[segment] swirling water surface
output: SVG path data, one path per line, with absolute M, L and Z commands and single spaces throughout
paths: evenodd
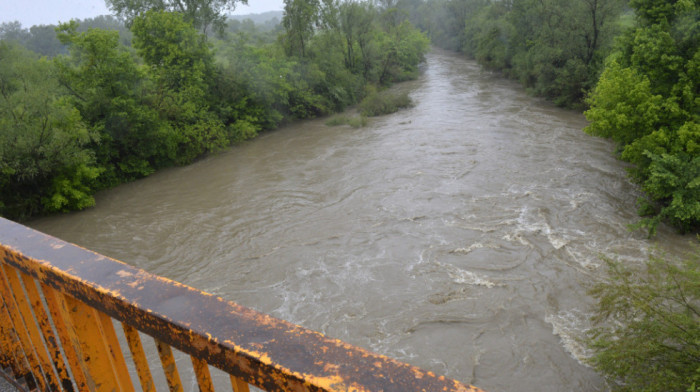
M 687 239 L 664 227 L 653 242 L 626 227 L 637 219 L 634 212 L 638 191 L 626 178 L 624 164 L 615 159 L 611 142 L 583 134 L 586 119 L 579 113 L 559 109 L 528 95 L 514 83 L 479 69 L 478 65 L 451 53 L 432 51 L 420 79 L 395 87 L 409 92 L 417 106 L 392 115 L 373 119 L 367 128 L 326 127 L 323 120 L 298 122 L 186 167 L 164 170 L 148 178 L 101 193 L 95 209 L 31 222 L 37 229 L 153 272 L 326 334 L 491 391 L 606 391 L 604 380 L 583 363 L 587 351 L 577 340 L 585 329 L 593 300 L 586 295 L 586 286 L 602 274 L 601 254 L 641 263 L 655 245 L 672 252 L 688 247 Z

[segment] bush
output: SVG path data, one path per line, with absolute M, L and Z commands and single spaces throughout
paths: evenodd
M 358 128 L 366 126 L 368 122 L 367 117 L 363 115 L 358 116 L 338 115 L 331 118 L 325 122 L 325 125 L 330 126 L 348 125 L 354 128 Z
M 700 248 L 696 248 L 684 261 L 679 263 L 652 256 L 643 268 L 632 268 L 611 260 L 606 260 L 609 270 L 609 280 L 594 286 L 590 292 L 598 301 L 598 307 L 593 321 L 598 325 L 590 331 L 588 343 L 595 353 L 590 361 L 593 366 L 607 377 L 614 391 L 695 391 L 700 383 Z
M 360 111 L 362 115 L 370 117 L 384 115 L 394 113 L 401 109 L 413 106 L 413 102 L 407 93 L 392 93 L 387 91 L 381 92 L 376 92 L 372 91 L 363 99 L 359 105 Z

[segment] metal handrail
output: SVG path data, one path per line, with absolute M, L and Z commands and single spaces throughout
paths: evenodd
M 71 244 L 0 217 L 0 371 L 13 380 L 23 378 L 28 389 L 50 390 L 133 391 L 133 384 L 110 317 L 122 323 L 126 340 L 143 391 L 154 391 L 155 387 L 139 336 L 139 331 L 154 337 L 170 391 L 183 390 L 172 353 L 171 346 L 190 355 L 201 391 L 213 390 L 209 369 L 209 364 L 230 374 L 234 392 L 247 391 L 249 384 L 268 391 L 480 391 L 479 389 L 328 337 L 322 334 L 250 309 Z

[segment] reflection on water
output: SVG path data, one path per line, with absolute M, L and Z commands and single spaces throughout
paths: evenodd
M 326 127 L 321 120 L 297 123 L 186 167 L 162 171 L 146 179 L 102 193 L 92 210 L 32 222 L 35 228 L 159 274 L 315 330 L 492 391 L 605 391 L 604 380 L 580 362 L 588 353 L 576 339 L 584 329 L 592 300 L 586 296 L 586 284 L 601 275 L 600 255 L 613 255 L 639 263 L 656 244 L 676 251 L 688 246 L 685 238 L 663 229 L 653 243 L 626 228 L 635 218 L 634 205 L 638 192 L 626 179 L 624 166 L 613 157 L 610 142 L 584 135 L 585 120 L 580 113 L 561 110 L 528 96 L 511 82 L 480 70 L 476 64 L 444 52 L 433 52 L 421 79 L 396 87 L 409 90 L 417 106 L 373 121 L 367 128 Z

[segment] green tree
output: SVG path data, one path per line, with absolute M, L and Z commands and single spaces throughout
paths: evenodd
M 119 41 L 119 34 L 115 31 L 92 29 L 81 33 L 77 33 L 78 23 L 74 21 L 59 26 L 59 39 L 70 47 L 70 55 L 55 59 L 60 82 L 70 93 L 72 103 L 80 112 L 83 119 L 89 126 L 92 132 L 100 136 L 92 145 L 98 162 L 106 171 L 101 177 L 102 186 L 106 187 L 151 174 L 156 168 L 164 165 L 174 157 L 173 136 L 160 120 L 157 113 L 144 99 L 147 84 L 145 70 L 137 64 L 133 56 Z
M 465 53 L 473 57 L 480 63 L 489 68 L 506 71 L 512 68 L 512 59 L 515 48 L 510 45 L 510 39 L 514 34 L 514 28 L 508 18 L 510 7 L 506 4 L 499 2 L 480 8 L 472 17 L 467 25 L 463 49 Z
M 222 33 L 226 25 L 226 17 L 224 13 L 227 11 L 233 11 L 238 3 L 247 4 L 247 0 L 105 0 L 108 7 L 117 15 L 127 21 L 129 25 L 136 19 L 142 16 L 149 11 L 154 11 L 177 12 L 182 14 L 185 20 L 206 35 L 210 27 Z
M 634 181 L 639 182 L 647 197 L 640 200 L 640 214 L 648 216 L 637 226 L 648 228 L 651 235 L 661 220 L 667 220 L 684 231 L 694 230 L 700 222 L 700 184 L 698 179 L 700 146 L 700 72 L 700 22 L 697 17 L 700 10 L 698 2 L 680 0 L 674 1 L 637 0 L 629 3 L 637 9 L 637 25 L 621 37 L 618 51 L 608 59 L 605 70 L 589 100 L 591 109 L 585 113 L 591 124 L 585 130 L 594 135 L 613 138 L 620 146 L 622 159 L 635 164 L 630 172 Z
M 121 44 L 127 47 L 131 47 L 132 33 L 123 21 L 111 15 L 101 15 L 91 18 L 87 18 L 77 21 L 79 25 L 77 29 L 78 32 L 84 32 L 90 29 L 97 29 L 118 31 Z
M 284 56 L 280 50 L 276 51 L 275 46 L 257 47 L 248 43 L 244 37 L 238 37 L 222 48 L 219 52 L 223 65 L 221 74 L 223 81 L 217 85 L 222 87 L 222 91 L 218 94 L 224 102 L 229 102 L 228 107 L 238 107 L 234 102 L 244 102 L 246 107 L 254 107 L 262 111 L 257 122 L 263 128 L 275 128 L 289 114 L 287 109 L 289 100 L 289 95 L 293 87 L 291 83 L 291 64 Z
M 511 73 L 537 94 L 552 100 L 559 105 L 571 107 L 582 103 L 585 93 L 594 86 L 615 32 L 616 22 L 622 8 L 622 0 L 579 0 L 575 1 L 553 0 L 525 0 L 514 3 L 508 19 L 514 28 L 509 44 L 514 47 Z
M 614 391 L 652 392 L 657 391 L 683 392 L 694 391 L 700 384 L 700 254 L 697 250 L 681 263 L 652 256 L 643 268 L 632 268 L 607 259 L 609 279 L 594 286 L 590 293 L 599 301 L 594 319 L 595 326 L 589 333 L 588 342 L 594 353 L 590 363 L 608 378 Z
M 134 48 L 149 67 L 149 76 L 153 84 L 151 87 L 150 104 L 167 124 L 165 134 L 174 135 L 176 148 L 174 158 L 176 162 L 181 164 L 188 163 L 205 153 L 219 150 L 229 144 L 224 124 L 211 108 L 212 102 L 211 83 L 215 80 L 215 70 L 211 50 L 201 34 L 178 13 L 159 11 L 148 11 L 142 16 L 135 18 L 132 27 Z
M 424 16 L 424 20 L 418 23 L 418 27 L 426 31 L 434 44 L 443 48 L 456 51 L 462 51 L 466 43 L 470 24 L 473 23 L 475 15 L 483 8 L 489 4 L 489 0 L 430 0 L 422 7 L 419 14 Z
M 376 82 L 386 84 L 415 78 L 418 64 L 424 61 L 424 55 L 427 51 L 430 42 L 425 35 L 419 31 L 407 20 L 393 24 L 396 20 L 394 15 L 383 19 L 391 21 L 384 24 L 384 29 L 375 32 L 374 38 L 378 51 L 379 56 L 376 68 L 378 72 Z M 399 11 L 395 9 L 384 10 L 384 15 L 392 15 Z
M 376 12 L 369 3 L 352 2 L 341 3 L 339 10 L 339 28 L 342 32 L 345 42 L 345 63 L 347 68 L 356 73 L 361 70 L 364 76 L 367 77 L 371 68 L 369 65 L 370 56 L 369 51 L 369 47 L 372 36 L 373 30 L 376 29 L 375 22 Z
M 286 33 L 284 37 L 285 46 L 288 55 L 295 55 L 301 57 L 306 57 L 310 39 L 314 34 L 316 26 L 318 22 L 320 5 L 319 0 L 285 0 L 284 15 L 282 20 L 282 24 L 285 29 Z
M 0 24 L 0 40 L 14 41 L 22 45 L 26 40 L 30 38 L 30 34 L 27 30 L 23 28 L 21 23 L 18 21 L 13 21 L 9 22 L 4 22 Z
M 65 54 L 67 51 L 66 46 L 59 41 L 57 37 L 55 26 L 51 25 L 40 25 L 38 26 L 33 26 L 29 29 L 30 37 L 25 41 L 24 46 L 38 54 L 49 57 L 54 57 L 60 54 Z
M 93 137 L 81 120 L 79 112 L 64 98 L 50 62 L 36 59 L 33 54 L 15 44 L 0 41 L 0 213 L 8 218 L 20 219 L 48 212 L 81 209 L 95 204 L 92 197 L 93 183 L 101 171 L 94 166 L 94 157 L 86 147 Z

